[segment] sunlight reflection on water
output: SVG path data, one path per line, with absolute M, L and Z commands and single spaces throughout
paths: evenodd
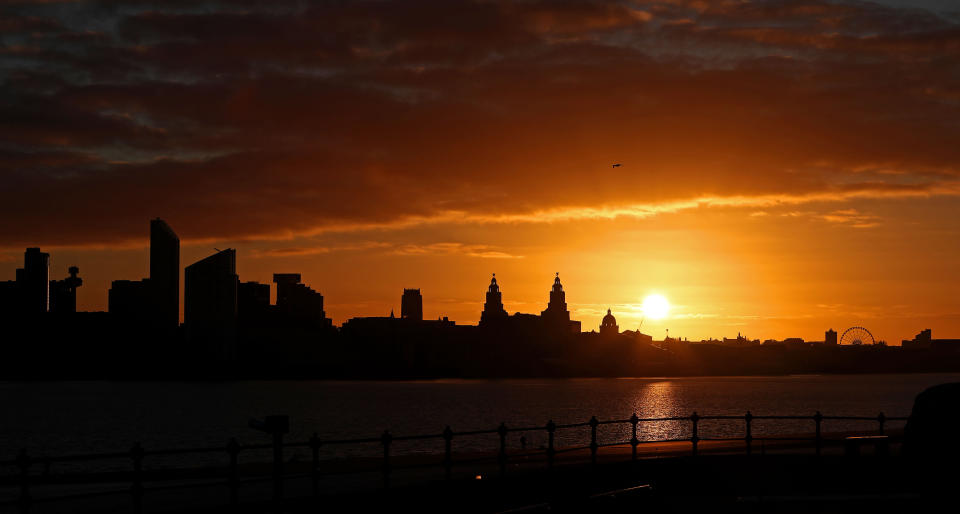
M 825 415 L 876 416 L 881 410 L 889 416 L 909 415 L 914 396 L 930 385 L 960 381 L 960 374 L 904 375 L 650 378 L 583 380 L 470 380 L 399 382 L 254 381 L 217 383 L 116 383 L 110 382 L 0 383 L 5 408 L 0 413 L 0 450 L 11 459 L 21 447 L 37 455 L 58 455 L 93 452 L 125 451 L 137 440 L 150 449 L 224 445 L 231 435 L 247 445 L 266 442 L 264 435 L 248 429 L 247 420 L 269 414 L 289 414 L 291 419 L 290 441 L 306 441 L 315 430 L 322 440 L 377 437 L 387 428 L 395 435 L 439 434 L 447 424 L 455 431 L 494 429 L 503 421 L 510 427 L 544 427 L 549 419 L 559 424 L 584 423 L 594 415 L 600 420 L 627 419 L 635 412 L 642 418 L 689 416 L 695 410 L 701 415 L 742 415 L 749 409 L 754 414 L 811 415 L 818 410 Z M 639 423 L 638 435 L 641 440 L 689 438 L 690 420 Z M 812 421 L 755 421 L 754 435 L 813 432 Z M 700 437 L 742 437 L 745 422 L 704 420 L 700 426 Z M 453 440 L 455 450 L 468 451 L 496 449 L 500 438 L 494 434 Z M 396 442 L 395 453 L 442 453 L 443 440 Z M 629 441 L 631 434 L 630 424 L 598 426 L 600 443 Z M 546 430 L 508 434 L 508 446 L 518 448 L 521 434 L 530 449 L 546 446 Z M 323 446 L 324 456 L 376 455 L 380 448 L 374 443 L 350 448 Z M 557 445 L 582 445 L 589 441 L 590 427 L 557 431 Z M 865 427 L 864 423 L 824 422 L 824 432 Z

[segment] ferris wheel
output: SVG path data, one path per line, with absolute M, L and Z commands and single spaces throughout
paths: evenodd
M 844 331 L 840 339 L 839 345 L 858 345 L 875 344 L 875 340 L 870 331 L 863 327 L 855 326 Z

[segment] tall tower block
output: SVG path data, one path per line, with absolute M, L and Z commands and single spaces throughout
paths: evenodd
M 180 242 L 177 236 L 167 223 L 159 218 L 151 220 L 150 227 L 150 262 L 151 316 L 155 321 L 157 327 L 164 328 L 175 328 L 179 325 L 180 313 L 180 293 L 179 289 L 180 279 Z

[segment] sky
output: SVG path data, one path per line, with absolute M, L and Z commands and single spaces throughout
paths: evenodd
M 80 309 L 105 310 L 110 280 L 146 277 L 149 219 L 161 216 L 181 236 L 183 266 L 225 247 L 236 247 L 240 280 L 269 282 L 274 272 L 301 272 L 306 284 L 324 293 L 327 313 L 338 324 L 353 316 L 386 315 L 399 306 L 402 287 L 422 288 L 425 316 L 477 323 L 491 273 L 497 273 L 508 312 L 543 311 L 554 276 L 559 271 L 572 315 L 590 331 L 610 307 L 622 328 L 682 337 L 823 338 L 823 331 L 861 325 L 893 345 L 927 327 L 940 337 L 960 337 L 960 5 L 946 1 L 747 0 L 575 1 L 178 1 L 26 2 L 3 0 L 0 14 L 0 280 L 12 280 L 27 245 L 50 251 L 53 278 L 66 276 L 68 265 L 81 267 Z M 673 306 L 664 320 L 645 319 L 640 304 L 650 294 L 664 294 Z

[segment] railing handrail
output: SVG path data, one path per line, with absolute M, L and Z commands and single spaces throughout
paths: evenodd
M 0 461 L 0 466 L 18 467 L 21 491 L 19 499 L 1 503 L 19 503 L 26 512 L 32 502 L 62 500 L 89 495 L 128 493 L 132 495 L 135 512 L 140 512 L 143 492 L 197 486 L 188 484 L 144 488 L 142 464 L 146 457 L 169 456 L 208 453 L 227 453 L 230 457 L 227 480 L 213 483 L 224 483 L 231 488 L 231 503 L 236 504 L 239 485 L 251 479 L 239 479 L 238 455 L 243 451 L 272 449 L 274 458 L 273 478 L 263 478 L 274 481 L 274 499 L 281 501 L 283 481 L 294 476 L 313 478 L 314 495 L 318 494 L 318 481 L 321 476 L 319 450 L 325 446 L 380 444 L 383 452 L 381 469 L 384 487 L 388 487 L 392 470 L 411 466 L 393 466 L 391 462 L 391 447 L 395 442 L 429 440 L 444 441 L 443 461 L 436 464 L 417 464 L 416 468 L 442 466 L 449 480 L 453 464 L 485 461 L 498 463 L 501 474 L 505 474 L 511 453 L 508 449 L 507 438 L 509 434 L 545 431 L 548 437 L 548 447 L 535 451 L 526 451 L 524 437 L 520 437 L 522 456 L 545 455 L 548 468 L 553 466 L 557 454 L 589 450 L 591 465 L 596 465 L 599 448 L 631 445 L 631 459 L 637 461 L 637 447 L 642 444 L 684 442 L 691 442 L 691 454 L 697 457 L 699 442 L 744 441 L 747 455 L 751 454 L 753 441 L 810 441 L 815 444 L 816 454 L 820 455 L 823 443 L 832 441 L 823 437 L 822 421 L 870 421 L 878 423 L 878 431 L 882 436 L 886 422 L 909 420 L 909 416 L 887 416 L 882 412 L 875 416 L 827 416 L 817 412 L 811 415 L 755 415 L 748 411 L 743 415 L 699 415 L 696 411 L 688 416 L 673 416 L 641 418 L 635 413 L 628 419 L 598 420 L 594 415 L 587 422 L 558 424 L 551 421 L 541 426 L 508 427 L 504 422 L 494 429 L 455 432 L 448 425 L 442 432 L 416 435 L 392 435 L 388 429 L 378 437 L 322 440 L 316 432 L 308 441 L 283 442 L 283 431 L 273 432 L 273 443 L 240 445 L 235 438 L 220 446 L 149 450 L 137 443 L 127 452 L 92 453 L 50 457 L 31 457 L 23 449 L 15 459 Z M 32 500 L 30 492 L 31 481 L 35 479 L 30 470 L 37 464 L 45 466 L 44 476 L 52 463 L 83 462 L 113 459 L 132 459 L 131 482 L 130 489 L 93 493 L 73 494 Z M 453 460 L 452 441 L 458 438 L 495 434 L 500 437 L 497 455 L 457 461 Z M 813 437 L 796 435 L 754 437 L 751 424 L 758 420 L 812 421 L 816 424 Z M 689 438 L 641 439 L 637 436 L 639 423 L 690 422 Z M 310 448 L 312 453 L 311 472 L 290 474 L 283 471 L 282 448 Z M 704 421 L 743 421 L 745 432 L 743 437 L 701 437 L 699 424 Z M 555 435 L 558 430 L 570 430 L 589 427 L 589 444 L 557 447 Z M 598 426 L 625 424 L 632 426 L 632 437 L 628 440 L 599 442 Z
M 55 463 L 121 459 L 130 457 L 130 452 L 107 452 L 56 456 L 30 457 L 36 463 Z M 218 446 L 195 447 L 153 450 L 143 450 L 143 456 L 159 456 L 182 455 L 198 453 L 216 453 L 226 451 L 226 445 Z M 320 440 L 323 446 L 382 443 L 381 437 L 364 437 L 366 438 Z M 818 415 L 760 415 L 754 414 L 750 416 L 753 420 L 814 420 Z M 393 441 L 442 439 L 446 436 L 442 433 L 413 435 L 391 435 Z M 880 416 L 837 416 L 821 415 L 821 420 L 858 421 L 878 421 Z M 668 416 L 651 418 L 636 418 L 639 423 L 676 421 L 689 421 L 692 416 Z M 724 420 L 728 421 L 745 420 L 747 415 L 697 415 L 699 421 L 710 420 Z M 453 437 L 493 434 L 499 433 L 499 428 L 452 432 Z M 272 444 L 250 444 L 238 446 L 239 451 L 252 450 L 266 450 L 274 448 Z M 514 428 L 506 427 L 508 433 L 540 431 L 545 429 L 543 425 Z M 556 429 L 567 429 L 589 427 L 590 421 L 577 423 L 555 424 Z M 631 419 L 598 420 L 598 425 L 627 424 L 632 423 Z M 299 447 L 310 447 L 312 441 L 308 441 L 282 443 L 284 447 L 292 448 Z M 884 421 L 906 421 L 910 416 L 883 416 Z M 17 466 L 19 459 L 0 460 L 0 466 Z

